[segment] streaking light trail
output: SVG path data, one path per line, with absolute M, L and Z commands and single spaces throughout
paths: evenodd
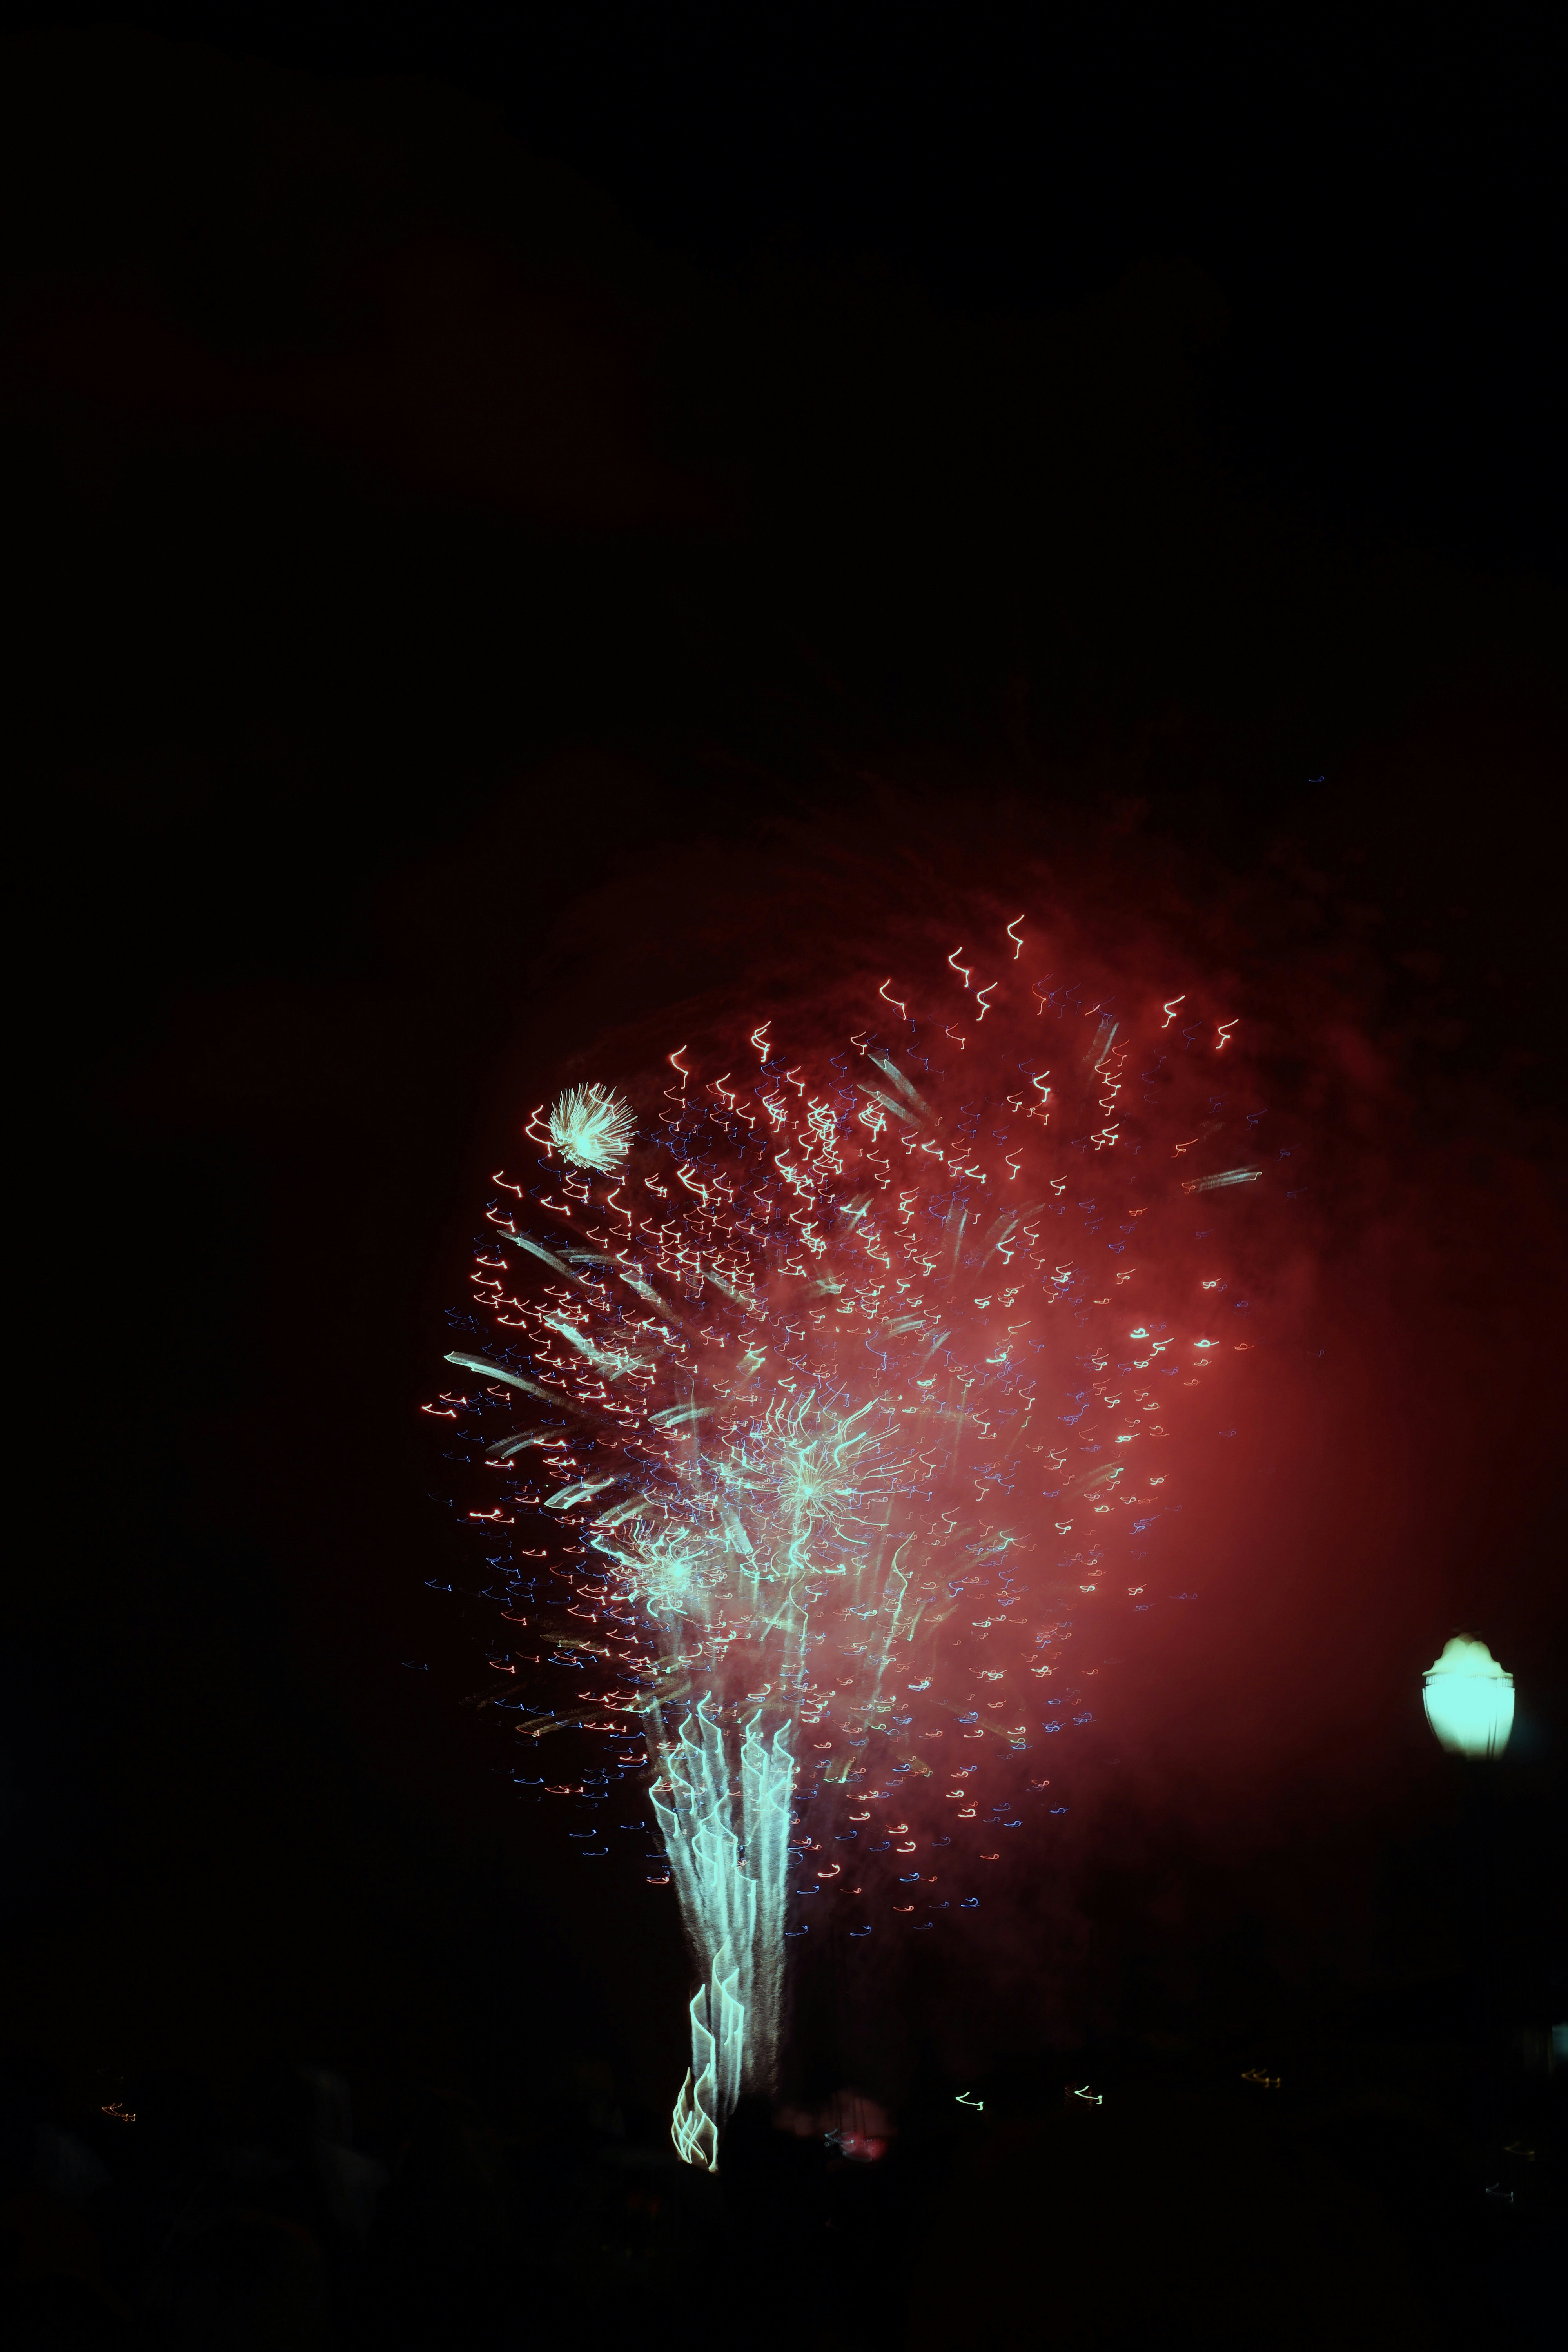
M 537 1161 L 501 1184 L 475 1269 L 474 1341 L 446 1359 L 475 1383 L 426 1409 L 454 1419 L 485 1492 L 467 1518 L 504 1546 L 489 1561 L 509 1624 L 526 1625 L 536 1694 L 517 1705 L 531 1749 L 560 1730 L 609 1739 L 614 1773 L 646 1780 L 700 1981 L 690 2005 L 692 2059 L 672 2126 L 683 2158 L 714 2168 L 722 2124 L 742 2093 L 777 2087 L 791 1942 L 837 1919 L 850 1937 L 929 1933 L 976 1910 L 1026 1789 L 1044 1791 L 1053 1740 L 1093 1715 L 1066 1655 L 1076 1634 L 1119 1608 L 1144 1608 L 1152 1532 L 1180 1505 L 1181 1469 L 1249 1334 L 1215 1336 L 1228 1290 L 1212 1223 L 1193 1235 L 1194 1194 L 1206 1218 L 1245 1215 L 1268 1186 L 1256 1151 L 1260 1109 L 1238 1020 L 1202 1016 L 1198 982 L 1131 992 L 1100 971 L 1064 973 L 1042 927 L 1017 915 L 976 945 L 931 951 L 926 972 L 845 982 L 842 1016 L 752 1013 L 610 1086 L 573 1087 L 526 1125 Z M 569 1701 L 552 1700 L 550 1665 L 571 1667 Z

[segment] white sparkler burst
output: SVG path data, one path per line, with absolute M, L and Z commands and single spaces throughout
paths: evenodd
M 560 1154 L 575 1166 L 603 1173 L 613 1173 L 624 1164 L 636 1133 L 636 1122 L 630 1106 L 614 1091 L 596 1082 L 565 1089 L 549 1113 L 548 1128 L 552 1142 Z

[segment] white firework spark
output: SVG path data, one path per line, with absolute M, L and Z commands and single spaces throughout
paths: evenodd
M 612 1090 L 596 1082 L 565 1089 L 549 1113 L 548 1126 L 551 1140 L 556 1150 L 574 1166 L 604 1173 L 613 1173 L 624 1164 L 636 1133 L 636 1121 L 629 1104 Z

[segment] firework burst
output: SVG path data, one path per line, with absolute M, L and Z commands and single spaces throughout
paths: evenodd
M 599 1173 L 612 1173 L 625 1163 L 636 1134 L 636 1119 L 629 1105 L 612 1090 L 595 1083 L 566 1089 L 552 1108 L 548 1121 L 551 1144 L 563 1160 L 576 1169 Z
M 924 1933 L 977 1907 L 979 1870 L 1060 1731 L 1092 1716 L 1065 1656 L 1077 1631 L 1141 1602 L 1148 1546 L 1174 1504 L 1195 1423 L 1252 1343 L 1224 1325 L 1223 1206 L 1204 1200 L 1203 1265 L 1191 1245 L 1194 1192 L 1244 1204 L 1258 1198 L 1257 1108 L 1231 1006 L 1198 1013 L 1193 991 L 1116 992 L 1030 971 L 1016 921 L 985 958 L 954 950 L 921 991 L 867 982 L 858 1020 L 775 1044 L 773 1020 L 675 1054 L 640 1115 L 605 1085 L 574 1087 L 527 1129 L 542 1153 L 534 1176 L 505 1181 L 475 1273 L 483 1345 L 447 1357 L 481 1385 L 440 1403 L 479 1444 L 491 1494 L 471 1518 L 509 1534 L 508 1592 L 534 1599 L 537 1648 L 593 1675 L 588 1707 L 534 1709 L 518 1727 L 536 1739 L 572 1727 L 616 1741 L 616 1770 L 645 1777 L 700 1980 L 691 2005 L 692 2063 L 673 2122 L 681 2155 L 711 2168 L 723 2119 L 742 2092 L 776 2086 L 790 1941 L 837 1916 L 850 1937 Z M 559 1580 L 555 1616 L 541 1599 L 541 1559 Z

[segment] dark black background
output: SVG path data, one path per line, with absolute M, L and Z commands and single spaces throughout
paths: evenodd
M 57 13 L 9 47 L 4 128 L 14 837 L 24 953 L 12 986 L 26 1444 L 15 1469 L 16 1587 L 29 1622 L 6 1702 L 22 2035 L 75 2067 L 189 2062 L 217 2074 L 272 2045 L 341 2063 L 367 2092 L 409 2069 L 510 2082 L 574 2049 L 616 2052 L 630 2096 L 662 2097 L 679 2072 L 673 1921 L 582 1898 L 552 1837 L 506 1801 L 468 1713 L 480 1627 L 441 1595 L 438 1479 L 417 1423 L 481 1183 L 528 1083 L 625 1009 L 713 982 L 722 956 L 641 874 L 717 873 L 772 818 L 858 817 L 890 787 L 940 808 L 981 791 L 1054 811 L 1086 843 L 1137 828 L 1179 860 L 1300 869 L 1325 940 L 1353 942 L 1392 1020 L 1450 1021 L 1443 1115 L 1539 1167 L 1556 1154 L 1563 530 L 1552 497 L 1560 403 L 1545 58 L 1535 37 L 1475 15 L 1402 32 L 1139 16 L 852 10 L 141 9 L 132 24 Z M 1495 1559 L 1433 1601 L 1435 1642 L 1482 1596 L 1530 1642 L 1538 1775 L 1557 1703 L 1539 1456 L 1515 1501 L 1535 1580 L 1523 1603 Z M 1231 1937 L 1242 1900 L 1215 1870 L 1194 1876 L 1188 1941 Z M 1342 1957 L 1352 1980 L 1420 1976 L 1418 1905 L 1396 1949 Z M 1447 1800 L 1410 1768 L 1406 1839 Z M 1521 1970 L 1542 1983 L 1544 1919 Z

